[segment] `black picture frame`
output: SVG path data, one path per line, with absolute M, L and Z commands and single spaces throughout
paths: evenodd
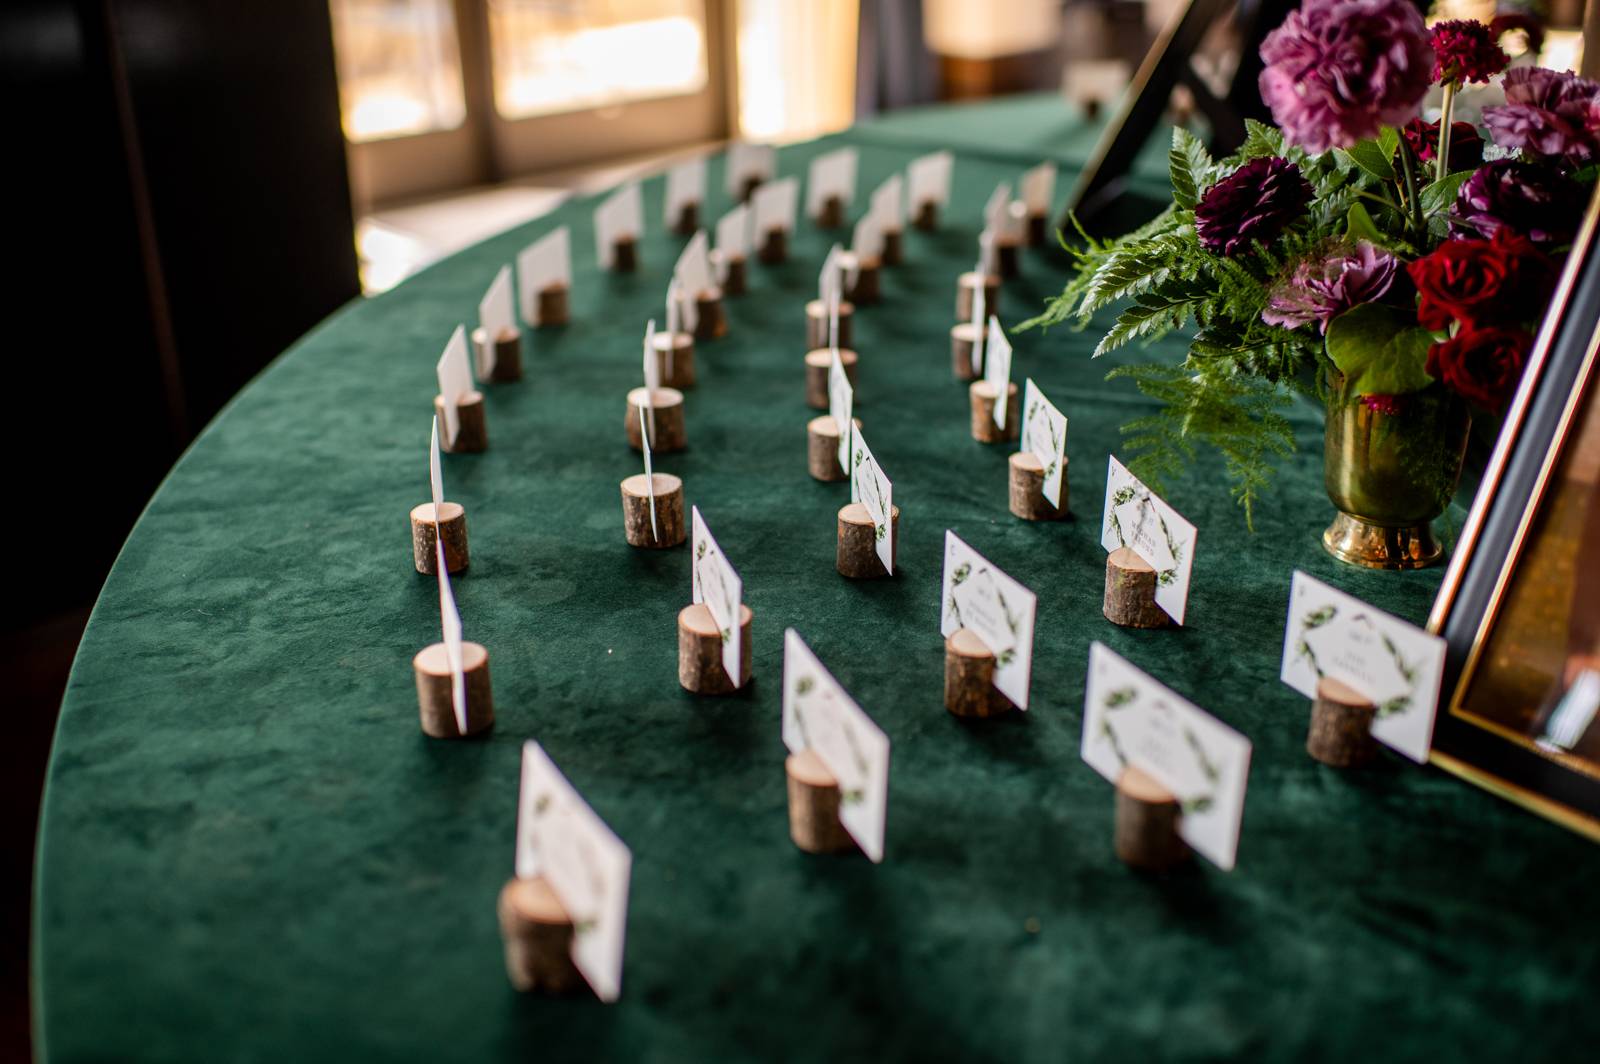
M 1494 629 L 1507 575 L 1517 562 L 1526 532 L 1538 513 L 1551 474 L 1584 415 L 1600 416 L 1600 252 L 1596 235 L 1600 191 L 1597 187 L 1543 322 L 1521 384 L 1511 404 L 1427 625 L 1446 641 L 1447 652 L 1431 761 L 1440 767 L 1600 842 L 1600 778 L 1583 774 L 1453 711 L 1469 679 L 1472 655 Z

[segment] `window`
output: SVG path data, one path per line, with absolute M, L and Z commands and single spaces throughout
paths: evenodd
M 460 127 L 466 118 L 460 58 L 451 0 L 332 0 L 331 10 L 337 59 L 344 132 L 353 144 Z

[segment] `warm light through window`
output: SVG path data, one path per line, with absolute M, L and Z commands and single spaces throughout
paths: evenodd
M 587 109 L 629 101 L 699 92 L 708 82 L 703 0 L 491 0 L 489 8 L 496 108 L 503 117 L 511 119 Z
M 463 123 L 466 114 L 452 0 L 330 0 L 340 88 L 343 127 L 349 140 L 359 142 L 455 128 Z

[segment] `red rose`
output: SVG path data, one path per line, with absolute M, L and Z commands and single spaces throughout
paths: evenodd
M 1427 372 L 1469 401 L 1491 412 L 1499 412 L 1512 395 L 1519 380 L 1525 359 L 1533 343 L 1532 335 L 1519 328 L 1464 325 L 1454 336 L 1429 348 Z
M 1521 323 L 1539 317 L 1555 277 L 1551 261 L 1526 237 L 1502 228 L 1489 239 L 1460 239 L 1447 241 L 1430 254 L 1407 265 L 1407 271 L 1420 295 L 1417 319 L 1424 328 L 1442 331 L 1454 321 L 1481 325 Z

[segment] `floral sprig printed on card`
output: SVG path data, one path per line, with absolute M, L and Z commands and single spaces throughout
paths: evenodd
M 973 568 L 969 562 L 963 562 L 952 572 L 951 583 L 952 591 L 966 581 L 971 574 Z M 963 626 L 959 606 L 953 592 L 948 598 L 946 604 L 947 613 L 958 626 Z
M 1325 674 L 1314 652 L 1305 637 L 1308 633 L 1331 622 L 1337 617 L 1338 607 L 1332 604 L 1328 604 L 1307 614 L 1302 618 L 1300 631 L 1296 649 L 1297 656 L 1307 659 L 1317 677 L 1320 678 Z

